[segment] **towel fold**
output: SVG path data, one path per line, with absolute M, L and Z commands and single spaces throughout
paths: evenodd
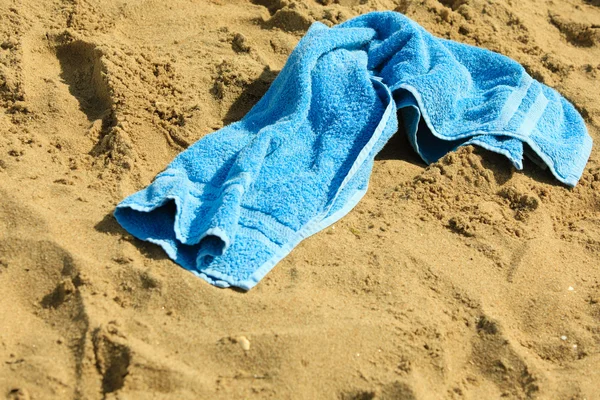
M 506 156 L 520 170 L 524 155 L 532 151 L 562 183 L 573 186 L 580 178 L 590 153 L 592 143 L 582 119 L 573 106 L 555 91 L 532 79 L 518 63 L 497 53 L 434 37 L 413 21 L 396 12 L 373 12 L 350 20 L 333 28 L 315 22 L 290 56 L 286 64 L 265 95 L 243 119 L 203 138 L 182 153 L 146 188 L 126 198 L 114 211 L 119 223 L 135 237 L 158 244 L 180 265 L 217 286 L 250 289 L 303 239 L 325 228 L 349 212 L 365 194 L 375 155 L 398 129 L 397 110 L 401 113 L 405 131 L 412 146 L 425 162 L 431 163 L 461 145 L 474 144 Z

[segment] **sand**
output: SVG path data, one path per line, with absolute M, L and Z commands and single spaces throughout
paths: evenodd
M 309 25 L 316 20 L 331 25 L 373 9 L 402 11 L 436 35 L 495 50 L 518 60 L 536 78 L 564 93 L 583 115 L 592 138 L 600 144 L 600 3 L 596 0 L 336 0 L 47 0 L 0 0 L 0 398 L 17 399 L 487 399 L 600 399 L 600 154 L 596 146 L 579 185 L 570 190 L 529 161 L 523 172 L 515 171 L 505 158 L 467 146 L 426 167 L 399 134 L 377 158 L 368 194 L 352 212 L 330 228 L 304 241 L 250 293 L 215 288 L 172 263 L 158 247 L 130 237 L 110 216 L 117 202 L 144 186 L 189 144 L 244 115 L 266 90 Z

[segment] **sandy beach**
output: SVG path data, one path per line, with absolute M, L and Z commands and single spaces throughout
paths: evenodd
M 594 0 L 71 0 L 0 0 L 0 399 L 402 399 L 600 399 L 600 151 L 600 2 Z M 159 247 L 133 238 L 112 217 L 113 208 L 126 196 L 146 186 L 180 152 L 204 136 L 244 116 L 264 94 L 309 26 L 316 20 L 331 26 L 374 9 L 402 12 L 435 35 L 499 52 L 521 63 L 534 78 L 559 91 L 580 111 L 595 145 L 579 185 L 571 189 L 528 160 L 523 171 L 516 171 L 505 157 L 475 147 L 463 147 L 427 167 L 400 133 L 377 156 L 367 195 L 345 218 L 301 243 L 250 292 L 215 288 L 172 262 Z

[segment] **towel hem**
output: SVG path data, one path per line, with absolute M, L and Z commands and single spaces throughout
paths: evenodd
M 562 174 L 556 168 L 555 164 L 550 157 L 546 155 L 532 138 L 538 131 L 535 127 L 529 135 L 525 135 L 515 132 L 507 130 L 497 131 L 472 131 L 463 133 L 450 138 L 440 134 L 434 127 L 428 114 L 422 97 L 416 88 L 407 84 L 402 84 L 397 86 L 394 90 L 401 89 L 407 90 L 415 97 L 424 120 L 433 135 L 442 140 L 456 140 L 483 135 L 508 136 L 518 139 L 528 144 L 535 153 L 546 163 L 553 174 L 559 181 L 569 186 L 574 187 L 580 178 L 574 174 Z M 588 136 L 584 138 L 582 149 L 588 153 L 591 153 L 592 140 Z M 487 146 L 487 149 L 504 155 L 502 152 L 496 149 Z M 432 162 L 423 157 L 423 155 L 419 152 L 420 157 L 428 164 Z M 461 146 L 465 143 L 461 143 L 456 148 Z

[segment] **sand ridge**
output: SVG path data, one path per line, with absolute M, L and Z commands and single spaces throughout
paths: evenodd
M 515 171 L 504 158 L 476 148 L 462 148 L 427 167 L 419 161 L 402 135 L 396 135 L 377 158 L 368 193 L 354 211 L 333 226 L 303 242 L 250 293 L 215 288 L 173 264 L 158 247 L 133 239 L 113 220 L 112 209 L 123 197 L 147 185 L 177 154 L 204 135 L 242 117 L 266 91 L 303 33 L 316 20 L 330 26 L 370 10 L 402 11 L 436 35 L 498 51 L 522 63 L 532 76 L 558 90 L 579 109 L 596 144 L 600 137 L 600 4 L 594 0 L 535 0 L 490 2 L 483 0 L 109 0 L 3 0 L 0 5 L 0 286 L 0 395 L 10 399 L 228 399 L 232 398 L 315 399 L 473 399 L 488 398 L 599 399 L 600 339 L 600 160 L 596 145 L 579 185 L 568 190 L 529 161 L 524 172 Z

